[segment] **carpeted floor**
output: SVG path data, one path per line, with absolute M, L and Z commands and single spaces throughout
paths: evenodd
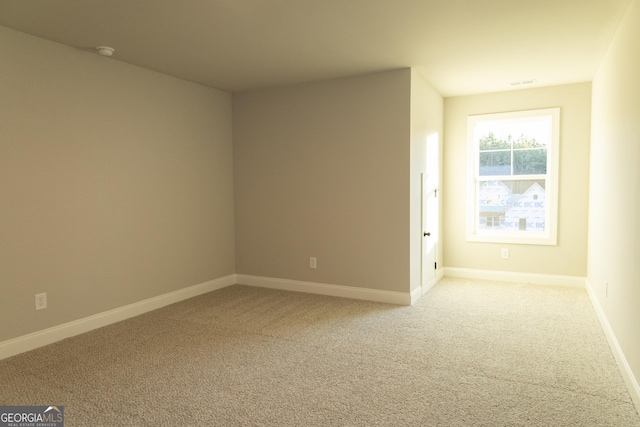
M 585 290 L 578 289 L 462 280 L 445 278 L 413 307 L 400 306 L 235 285 L 27 353 L 0 362 L 0 405 L 65 405 L 66 426 L 559 426 L 640 426 L 640 419 L 631 401 Z

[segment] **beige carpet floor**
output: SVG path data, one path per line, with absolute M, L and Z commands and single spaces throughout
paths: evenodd
M 640 426 L 640 421 L 585 291 L 580 289 L 462 280 L 445 278 L 413 307 L 407 307 L 235 285 L 33 351 L 0 361 L 0 405 L 65 405 L 66 426 L 523 426 Z

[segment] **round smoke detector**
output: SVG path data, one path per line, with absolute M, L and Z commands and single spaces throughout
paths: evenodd
M 97 46 L 96 49 L 99 55 L 108 57 L 112 56 L 115 50 L 115 49 L 110 47 L 104 46 Z

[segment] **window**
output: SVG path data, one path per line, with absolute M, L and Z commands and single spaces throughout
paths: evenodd
M 500 227 L 500 218 L 502 217 L 496 216 L 487 216 L 486 219 L 486 226 L 489 227 Z
M 555 245 L 557 241 L 557 220 L 559 129 L 559 108 L 546 109 L 473 116 L 468 117 L 469 163 L 469 173 L 467 241 Z

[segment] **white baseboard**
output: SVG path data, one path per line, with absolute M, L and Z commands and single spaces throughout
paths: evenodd
M 411 293 L 411 305 L 412 305 L 429 291 L 444 275 L 444 271 L 441 267 L 441 269 L 436 270 L 435 278 L 425 285 L 420 287 L 415 288 Z
M 424 295 L 437 283 L 444 277 L 444 270 L 445 269 L 441 268 L 436 270 L 436 275 L 434 280 L 429 283 L 425 286 L 422 287 L 422 295 Z
M 609 322 L 604 311 L 589 280 L 586 278 L 586 288 L 593 306 L 596 312 L 604 331 L 615 359 L 617 363 L 637 411 L 640 412 L 640 385 L 635 377 Z
M 236 274 L 227 276 L 154 297 L 138 302 L 73 321 L 9 340 L 0 343 L 0 360 L 31 350 L 86 332 L 133 317 L 140 315 L 177 302 L 232 285 L 236 283 Z
M 417 301 L 424 295 L 422 286 L 419 286 L 412 290 L 410 294 L 411 298 L 411 305 L 412 305 Z
M 581 288 L 585 288 L 585 277 L 540 274 L 511 272 L 488 270 L 460 268 L 444 267 L 444 276 L 451 277 L 484 280 L 491 280 L 543 285 L 564 286 Z
M 356 287 L 310 282 L 276 278 L 237 274 L 237 283 L 243 285 L 309 293 L 348 298 L 402 305 L 411 305 L 412 293 L 407 293 Z

